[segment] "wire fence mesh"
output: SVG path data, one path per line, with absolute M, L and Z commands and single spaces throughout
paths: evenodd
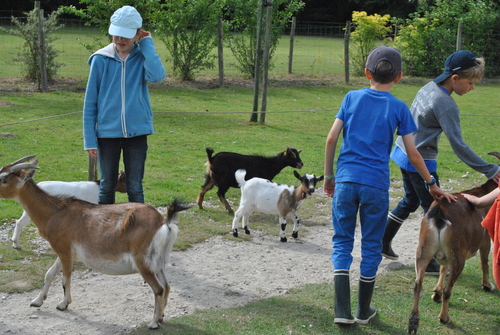
M 343 37 L 345 24 L 339 23 L 324 23 L 300 22 L 296 25 L 294 42 L 292 72 L 299 75 L 308 75 L 343 74 Z M 62 65 L 57 72 L 59 77 L 87 77 L 89 68 L 86 62 L 93 51 L 109 42 L 109 37 L 96 29 L 88 26 L 82 20 L 66 19 L 60 19 L 65 28 L 53 32 L 53 36 L 57 38 L 53 43 L 54 48 L 59 54 L 56 61 Z M 14 61 L 23 47 L 24 39 L 0 31 L 0 37 L 3 47 L 0 52 L 0 77 L 22 77 L 22 63 Z M 284 31 L 272 60 L 273 67 L 269 70 L 270 76 L 286 75 L 289 71 L 290 39 L 290 28 Z M 169 74 L 173 73 L 173 66 L 169 52 L 159 36 L 152 32 L 158 52 Z M 226 44 L 224 50 L 224 69 L 226 75 L 238 75 L 242 72 L 237 68 L 236 60 Z M 10 17 L 0 16 L 0 26 L 7 29 L 14 29 Z M 206 75 L 218 75 L 219 69 L 215 66 L 212 68 L 200 70 L 197 74 Z M 214 49 L 212 53 L 216 54 L 218 50 Z

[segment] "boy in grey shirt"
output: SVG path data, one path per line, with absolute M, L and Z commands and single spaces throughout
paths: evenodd
M 461 50 L 453 53 L 446 59 L 444 72 L 431 82 L 420 89 L 413 102 L 410 110 L 418 129 L 413 135 L 415 144 L 419 152 L 424 159 L 427 167 L 439 185 L 439 178 L 437 172 L 438 145 L 442 132 L 446 135 L 455 154 L 465 163 L 473 169 L 484 174 L 488 179 L 492 179 L 497 183 L 500 176 L 500 167 L 495 164 L 489 164 L 474 152 L 462 138 L 458 106 L 450 94 L 455 93 L 460 96 L 474 89 L 475 84 L 481 79 L 484 73 L 484 59 L 475 57 L 470 51 Z M 405 195 L 393 211 L 389 213 L 383 241 L 382 255 L 387 258 L 395 260 L 399 257 L 391 248 L 392 240 L 406 218 L 421 205 L 426 213 L 434 199 L 426 189 L 426 183 L 409 161 L 406 152 L 402 139 L 399 137 L 391 154 L 391 158 L 401 169 L 405 191 Z M 426 274 L 439 274 L 439 265 L 434 259 L 427 268 Z

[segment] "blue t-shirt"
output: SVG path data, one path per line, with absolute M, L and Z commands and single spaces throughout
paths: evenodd
M 378 91 L 368 88 L 348 92 L 344 98 L 340 109 L 336 117 L 343 121 L 343 140 L 338 157 L 335 182 L 352 182 L 370 186 L 389 191 L 390 180 L 389 164 L 390 154 L 394 139 L 394 135 L 397 129 L 397 135 L 406 135 L 417 130 L 409 109 L 404 102 L 396 98 L 389 92 Z

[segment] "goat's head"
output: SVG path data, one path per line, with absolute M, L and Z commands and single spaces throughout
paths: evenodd
M 287 165 L 295 168 L 300 169 L 302 168 L 304 164 L 300 158 L 299 154 L 303 151 L 302 150 L 298 150 L 292 147 L 287 147 L 287 148 L 284 153 L 284 155 Z
M 0 198 L 5 199 L 12 199 L 16 198 L 18 190 L 23 186 L 26 181 L 31 180 L 35 172 L 34 169 L 40 168 L 36 165 L 39 161 L 35 158 L 36 154 L 31 156 L 27 156 L 5 166 L 0 169 Z
M 315 192 L 316 184 L 324 179 L 324 176 L 316 177 L 313 173 L 312 175 L 308 174 L 304 174 L 302 177 L 297 171 L 294 170 L 294 175 L 297 179 L 301 181 L 301 186 L 305 195 L 310 195 Z

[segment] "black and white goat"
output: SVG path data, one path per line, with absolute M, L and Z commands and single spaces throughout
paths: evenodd
M 241 169 L 235 172 L 235 177 L 241 189 L 241 198 L 239 207 L 235 214 L 232 224 L 233 236 L 238 237 L 238 231 L 237 226 L 240 219 L 242 222 L 242 226 L 246 234 L 251 234 L 248 227 L 250 215 L 255 211 L 267 214 L 278 214 L 280 226 L 280 238 L 281 242 L 288 242 L 285 233 L 287 215 L 292 212 L 292 218 L 294 225 L 292 235 L 293 239 L 298 237 L 299 219 L 296 213 L 304 199 L 315 191 L 316 184 L 324 179 L 323 176 L 319 177 L 307 174 L 300 176 L 296 170 L 293 175 L 302 183 L 297 187 L 278 184 L 262 178 L 255 177 L 245 181 L 246 171 Z
M 205 180 L 197 199 L 198 209 L 203 209 L 202 205 L 205 193 L 217 185 L 218 187 L 217 195 L 229 213 L 234 212 L 224 196 L 230 187 L 238 188 L 239 186 L 235 178 L 235 172 L 239 169 L 245 169 L 247 173 L 247 179 L 255 177 L 271 180 L 283 169 L 288 166 L 298 169 L 301 169 L 304 165 L 300 158 L 299 153 L 303 150 L 298 150 L 292 147 L 288 147 L 284 152 L 279 153 L 275 156 L 267 157 L 256 155 L 246 155 L 230 152 L 220 152 L 213 156 L 214 150 L 210 148 L 206 148 L 208 159 Z

